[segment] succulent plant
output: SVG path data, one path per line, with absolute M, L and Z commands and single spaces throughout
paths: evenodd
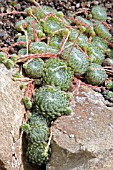
M 75 19 L 81 22 L 77 22 L 78 25 L 80 25 L 86 24 L 86 26 L 90 26 L 91 27 L 92 26 L 93 28 L 93 23 L 91 21 L 84 18 L 80 16 L 77 16 Z
M 46 142 L 41 143 L 39 142 L 32 142 L 34 143 L 29 143 L 27 148 L 27 152 L 26 154 L 28 158 L 31 163 L 40 165 L 46 163 L 47 163 L 48 160 L 50 156 L 50 147 L 49 149 Z
M 39 19 L 42 19 L 43 18 L 47 15 L 51 13 L 54 14 L 58 13 L 56 12 L 58 11 L 48 6 L 41 6 L 37 9 L 36 13 L 36 17 Z
M 37 8 L 35 6 L 31 6 L 27 8 L 23 11 L 27 13 L 26 14 L 27 16 L 31 16 L 31 15 L 36 13 Z
M 10 69 L 14 67 L 14 63 L 11 59 L 7 59 L 8 60 L 5 60 L 4 64 L 8 70 L 9 69 Z
M 30 44 L 29 49 L 30 53 L 34 54 L 47 52 L 47 44 L 44 42 L 34 42 Z
M 45 33 L 49 34 L 53 34 L 55 30 L 56 31 L 59 30 L 63 28 L 63 24 L 62 23 L 57 17 L 53 16 L 49 16 L 46 20 L 46 22 L 43 22 L 43 28 Z
M 17 42 L 21 42 L 25 43 L 25 44 L 21 44 L 19 45 L 21 48 L 26 46 L 26 36 L 24 35 L 20 36 L 17 40 Z
M 111 40 L 111 36 L 112 37 L 108 30 L 104 25 L 99 22 L 96 22 L 94 28 L 95 31 L 98 36 L 102 38 L 107 40 Z
M 50 85 L 54 86 L 59 87 L 63 90 L 65 91 L 66 90 L 70 88 L 72 80 L 73 75 L 69 67 L 67 67 L 66 63 L 59 59 L 48 59 L 46 63 L 45 64 L 43 77 L 44 83 Z
M 26 21 L 25 20 L 21 20 L 17 22 L 15 28 L 16 26 L 17 31 L 21 32 L 22 31 L 24 30 L 22 29 L 26 29 L 28 25 Z
M 113 81 L 109 79 L 105 81 L 105 86 L 108 88 L 106 89 L 110 89 L 113 90 Z
M 59 116 L 66 114 L 66 115 L 70 114 L 71 111 L 69 107 L 68 108 L 69 102 L 69 95 L 66 94 L 66 92 L 60 90 L 54 87 L 50 86 L 44 86 L 46 87 L 42 87 L 35 91 L 34 102 L 36 108 L 40 110 L 40 113 L 44 115 L 46 117 L 51 118 L 53 119 L 58 117 Z
M 91 12 L 93 18 L 100 21 L 106 21 L 107 17 L 107 13 L 106 12 L 101 5 L 97 5 L 99 6 L 93 6 Z
M 80 32 L 80 31 L 76 29 L 73 29 L 70 34 L 69 36 L 69 40 L 72 42 L 74 42 L 76 39 L 76 43 L 83 49 L 84 49 L 84 45 L 86 47 L 88 43 L 88 38 L 85 34 L 81 33 Z M 79 34 L 80 33 L 80 36 Z
M 96 36 L 95 35 L 93 24 L 91 21 L 84 18 L 80 16 L 77 16 L 75 19 L 77 20 L 76 24 L 79 25 L 84 26 L 85 24 L 86 30 L 85 32 L 90 35 L 92 36 Z
M 91 42 L 92 43 L 93 43 L 94 48 L 95 46 L 99 48 L 100 50 L 104 52 L 105 51 L 109 48 L 108 47 L 107 42 L 103 41 L 104 40 L 100 37 L 99 36 L 95 36 L 95 38 L 94 36 Z
M 32 107 L 32 103 L 29 97 L 28 96 L 24 96 L 23 101 L 26 108 L 27 109 L 31 109 Z
M 26 154 L 28 158 L 31 163 L 40 165 L 47 162 L 50 156 L 50 147 L 49 147 L 47 142 L 49 137 L 48 138 L 49 132 L 48 124 L 46 120 L 43 116 L 36 113 L 32 113 L 29 117 L 28 122 L 23 124 L 21 127 L 21 129 L 25 132 L 26 132 L 27 137 L 28 141 L 27 151 Z
M 46 118 L 45 120 L 45 116 L 44 118 L 42 114 L 41 116 L 38 112 L 39 111 L 32 111 L 34 112 L 30 113 L 29 120 L 28 119 L 28 124 L 33 127 L 36 127 L 38 125 L 39 126 L 43 126 L 41 127 L 45 126 L 48 126 L 48 122 Z
M 87 51 L 89 58 L 88 57 L 89 62 L 96 63 L 96 64 L 100 64 L 101 65 L 105 58 L 105 54 L 101 51 L 103 50 L 101 50 L 97 47 L 96 43 L 93 43 L 89 45 L 87 49 Z
M 81 51 L 74 47 L 71 52 L 70 54 L 70 47 L 66 49 L 65 49 L 62 54 L 62 58 L 64 59 L 68 58 L 67 63 L 68 61 L 68 64 L 72 69 L 73 70 L 75 75 L 77 76 L 81 76 L 82 75 L 87 71 L 87 66 L 88 68 L 89 63 L 85 55 Z
M 36 58 L 38 59 L 34 59 L 26 64 L 23 65 L 24 70 L 25 68 L 25 73 L 26 73 L 28 77 L 35 78 L 40 78 L 42 76 L 43 72 L 44 61 L 40 58 Z
M 105 82 L 105 80 L 107 77 L 107 75 L 105 71 L 101 66 L 102 65 L 94 64 L 96 63 L 91 63 L 85 75 L 85 77 L 88 83 L 92 84 L 93 85 L 97 85 L 97 86 Z
M 41 38 L 45 36 L 45 34 L 43 33 L 41 25 L 37 24 L 39 23 L 34 23 L 34 25 L 33 25 L 35 30 L 38 37 L 39 38 Z M 33 29 L 31 25 L 28 25 L 27 30 L 28 35 L 31 41 L 34 41 L 35 39 L 34 32 L 33 34 Z
M 33 6 L 27 8 L 23 11 L 26 12 L 27 15 L 30 16 L 32 15 L 36 8 Z
M 52 37 L 51 38 L 49 44 L 50 47 L 53 47 L 57 49 L 60 49 L 62 42 L 62 38 L 64 38 L 60 35 L 56 35 Z
M 4 63 L 4 62 L 7 58 L 7 57 L 6 53 L 2 52 L 0 52 L 0 63 Z
M 34 19 L 32 16 L 27 16 L 25 19 L 25 20 L 27 23 L 29 27 L 29 24 L 31 24 L 31 22 L 35 20 Z
M 109 98 L 113 98 L 113 92 L 111 91 L 109 91 L 107 95 Z
M 11 56 L 11 60 L 14 62 L 16 62 L 18 57 L 16 54 L 12 54 Z
M 43 142 L 48 140 L 49 130 L 46 119 L 41 115 L 33 114 L 32 114 L 29 119 L 28 122 L 23 124 L 21 128 L 25 133 L 26 131 L 28 141 L 31 142 Z
M 47 48 L 47 52 L 49 52 L 53 54 L 57 54 L 59 51 L 59 49 L 49 46 Z
M 18 55 L 26 55 L 27 51 L 27 49 L 26 48 L 22 48 L 18 51 Z

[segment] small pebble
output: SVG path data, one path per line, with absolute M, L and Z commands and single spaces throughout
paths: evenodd
M 70 134 L 69 136 L 70 138 L 74 138 L 75 137 L 74 134 Z
M 113 98 L 108 99 L 111 101 L 109 102 L 113 102 Z
M 90 121 L 93 119 L 91 117 L 87 119 Z
M 80 7 L 80 3 L 77 3 L 76 6 L 76 8 L 79 8 Z
M 106 106 L 111 107 L 113 107 L 113 103 L 112 103 L 108 101 L 106 102 Z

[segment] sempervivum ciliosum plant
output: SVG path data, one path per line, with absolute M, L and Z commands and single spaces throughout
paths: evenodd
M 54 14 L 58 13 L 56 12 L 58 11 L 48 6 L 41 6 L 37 9 L 36 13 L 36 17 L 39 19 L 42 19 L 43 18 L 47 15 L 51 13 Z
M 7 56 L 4 52 L 0 52 L 0 63 L 4 63 L 7 58 Z
M 87 72 L 86 73 L 85 77 L 88 82 L 93 85 L 99 85 L 103 83 L 104 82 L 105 82 L 106 77 L 107 79 L 107 75 L 105 71 L 100 65 L 92 63 L 88 68 Z
M 70 94 L 67 94 L 67 93 L 56 88 L 51 86 L 44 86 L 46 87 L 42 87 L 35 91 L 34 102 L 35 106 L 40 112 L 40 114 L 45 115 L 43 116 L 47 117 L 51 119 L 52 118 L 53 119 L 65 114 L 69 115 L 71 111 L 69 107 Z
M 109 24 L 106 23 L 107 17 L 106 11 L 99 5 L 93 7 L 91 11 L 87 11 L 87 18 L 80 16 L 80 12 L 75 18 L 65 16 L 62 12 L 47 6 L 41 6 L 34 0 L 29 0 L 35 4 L 23 10 L 25 15 L 22 20 L 18 21 L 16 25 L 16 28 L 19 33 L 17 35 L 17 42 L 6 49 L 0 48 L 0 63 L 2 63 L 9 69 L 18 64 L 21 65 L 26 77 L 22 77 L 23 81 L 28 81 L 23 100 L 26 110 L 26 118 L 29 112 L 37 112 L 40 114 L 34 113 L 22 127 L 22 129 L 26 134 L 28 140 L 27 155 L 28 158 L 31 163 L 41 164 L 46 163 L 50 155 L 50 145 L 49 128 L 46 119 L 48 119 L 50 127 L 52 121 L 60 116 L 70 114 L 70 98 L 73 97 L 69 94 L 74 94 L 73 90 L 78 81 L 83 84 L 88 83 L 92 88 L 96 88 L 90 85 L 100 86 L 105 84 L 105 88 L 113 91 L 113 81 L 109 74 L 113 74 L 111 67 L 113 66 L 113 51 L 110 46 L 111 35 L 109 31 Z M 18 45 L 18 53 L 12 54 L 11 48 Z M 21 77 L 14 77 L 14 81 L 16 78 L 20 81 Z M 110 98 L 112 93 L 109 94 Z M 84 82 L 82 82 L 83 78 Z
M 18 51 L 18 55 L 26 55 L 27 51 L 27 49 L 26 48 L 22 48 Z
M 48 146 L 46 142 L 40 142 L 42 143 L 38 142 L 30 142 L 32 143 L 28 143 L 27 152 L 27 154 L 26 152 L 28 158 L 31 163 L 41 165 L 45 163 L 47 163 L 48 160 L 50 156 L 50 148 L 48 148 Z
M 34 42 L 30 44 L 29 48 L 29 52 L 33 54 L 42 53 L 47 51 L 47 44 L 44 42 Z
M 89 58 L 88 57 L 89 62 L 99 64 L 101 65 L 103 62 L 105 58 L 105 54 L 101 51 L 103 50 L 101 50 L 97 47 L 96 43 L 92 43 L 88 46 L 87 51 Z
M 72 80 L 73 75 L 69 67 L 67 67 L 66 63 L 59 59 L 48 59 L 48 60 L 45 64 L 44 69 L 44 73 L 43 77 L 44 83 L 50 85 L 54 86 L 59 87 L 63 90 L 65 91 L 66 90 L 70 88 Z
M 33 31 L 34 28 L 36 31 L 36 36 L 37 34 L 38 38 L 42 38 L 46 36 L 45 35 L 42 30 L 42 28 L 40 24 L 36 23 L 33 24 L 33 21 L 30 22 L 31 25 L 28 25 L 27 29 L 28 35 L 31 41 L 35 41 L 35 37 Z
M 23 31 L 23 29 L 27 28 L 28 25 L 26 21 L 24 20 L 20 20 L 22 21 L 18 21 L 16 24 L 16 28 L 19 32 Z
M 104 53 L 108 48 L 107 42 L 103 41 L 104 40 L 100 37 L 98 36 L 94 36 L 96 37 L 93 37 L 91 44 L 94 43 L 93 46 L 95 46 L 99 48 L 101 52 L 102 50 L 103 52 Z
M 111 40 L 111 35 L 108 30 L 104 25 L 99 22 L 96 22 L 94 28 L 95 31 L 97 35 L 104 39 L 109 40 Z
M 56 35 L 52 37 L 51 38 L 49 44 L 50 46 L 55 48 L 60 49 L 62 42 L 62 37 L 63 39 L 62 35 L 58 36 L 60 35 Z
M 63 24 L 62 23 L 59 19 L 59 18 L 53 15 L 47 17 L 46 22 L 43 22 L 43 26 L 45 34 L 46 33 L 51 34 L 55 31 L 63 28 Z
M 21 129 L 25 132 L 26 132 L 27 137 L 28 141 L 28 145 L 26 154 L 30 162 L 36 164 L 40 165 L 46 163 L 48 160 L 49 159 L 51 150 L 49 146 L 50 145 L 48 141 L 49 131 L 48 124 L 46 120 L 43 116 L 36 113 L 32 113 L 29 118 L 27 123 L 24 123 L 21 127 Z
M 97 5 L 99 6 L 94 6 L 91 11 L 92 17 L 97 20 L 102 21 L 106 21 L 107 17 L 107 13 L 106 12 L 101 5 Z
M 95 36 L 95 34 L 93 24 L 91 21 L 84 18 L 80 16 L 77 16 L 75 19 L 77 20 L 76 24 L 79 25 L 83 26 L 86 25 L 86 31 L 85 29 L 86 34 L 91 36 Z
M 24 64 L 23 67 L 25 69 L 25 73 L 26 73 L 28 77 L 35 78 L 43 77 L 42 76 L 43 71 L 44 61 L 40 58 L 36 58 L 38 59 L 33 59 L 33 60 L 29 62 Z
M 26 45 L 26 36 L 24 35 L 20 36 L 19 35 L 19 39 L 18 37 L 17 42 L 22 42 L 24 43 L 19 46 L 21 47 L 25 47 Z
M 27 16 L 25 19 L 26 23 L 27 21 L 28 26 L 31 26 L 29 24 L 34 21 L 34 18 L 31 16 Z M 37 23 L 36 22 L 36 24 L 37 24 Z
M 63 51 L 62 56 L 63 59 L 67 59 L 67 62 L 70 67 L 71 67 L 74 72 L 74 73 L 76 76 L 80 76 L 84 74 L 87 70 L 89 64 L 87 59 L 84 53 L 83 53 L 78 49 L 75 47 L 71 50 L 73 51 L 70 51 L 71 48 L 69 48 L 71 47 L 67 48 Z
M 76 39 L 76 43 L 83 49 L 84 49 L 84 45 L 86 47 L 88 43 L 88 37 L 83 33 L 82 32 L 79 36 L 80 31 L 76 29 L 73 29 L 70 34 L 69 36 L 69 40 L 72 42 L 74 42 Z
M 27 136 L 29 142 L 43 142 L 48 140 L 49 132 L 49 130 L 48 125 L 46 120 L 42 115 L 38 115 L 35 113 L 36 114 L 32 114 L 28 120 L 28 122 L 23 124 L 22 127 L 21 127 L 24 132 L 26 132 Z

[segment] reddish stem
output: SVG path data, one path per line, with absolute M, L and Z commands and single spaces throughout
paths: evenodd
M 8 47 L 8 51 L 12 48 L 18 45 L 21 45 L 22 44 L 26 46 L 25 42 L 17 42 Z
M 15 14 L 26 14 L 26 12 L 19 11 L 21 12 L 17 11 L 11 11 L 13 12 L 1 13 L 0 16 L 4 17 L 2 16 L 6 15 Z
M 28 109 L 25 114 L 25 124 L 28 120 L 28 116 L 30 112 L 29 111 Z
M 33 29 L 33 32 L 35 39 L 36 42 L 40 41 L 40 40 L 37 35 L 35 27 L 34 28 L 35 21 L 33 21 L 32 20 L 31 25 Z
M 79 80 L 75 77 L 74 76 L 73 84 L 76 83 L 76 87 L 78 87 L 78 81 L 80 81 L 79 84 L 81 84 L 85 86 L 89 87 L 95 90 L 99 90 L 97 91 L 101 92 L 101 89 L 102 87 L 95 86 L 88 84 L 85 83 L 80 80 Z M 78 90 L 80 87 L 79 85 L 79 87 Z M 77 90 L 77 92 L 78 92 L 78 91 Z
M 113 43 L 107 42 L 108 45 L 113 48 Z
M 107 27 L 107 29 L 111 30 L 112 28 L 113 27 L 109 24 L 108 24 L 104 21 L 100 22 Z
M 24 58 L 22 57 L 19 58 L 18 62 L 24 62 L 30 59 L 35 58 L 56 58 L 56 55 L 51 53 L 44 53 L 40 54 L 29 54 L 28 56 L 24 56 Z
M 83 26 L 88 29 L 92 27 L 88 25 L 84 23 L 83 24 L 81 20 L 80 22 L 79 20 L 75 18 L 65 16 L 67 17 L 64 18 L 69 19 L 75 21 L 75 23 L 79 24 Z
M 30 98 L 31 101 L 32 99 L 34 88 L 34 80 L 30 80 L 28 83 L 25 94 L 27 96 Z

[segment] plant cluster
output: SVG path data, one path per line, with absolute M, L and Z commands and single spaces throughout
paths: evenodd
M 49 130 L 47 121 L 46 120 L 43 116 L 39 115 L 36 113 L 35 113 L 31 115 L 30 114 L 28 122 L 23 124 L 22 127 L 21 127 L 24 132 L 26 132 L 28 141 L 27 153 L 26 153 L 28 157 L 30 162 L 39 164 L 40 166 L 42 163 L 46 163 L 48 159 L 50 154 L 50 150 L 49 146 L 47 142 L 49 134 Z
M 49 138 L 49 130 L 47 120 L 49 121 L 49 126 L 53 120 L 62 115 L 67 115 L 71 113 L 70 105 L 70 101 L 74 94 L 75 90 L 78 91 L 78 82 L 96 89 L 99 85 L 100 90 L 102 85 L 106 85 L 106 88 L 111 90 L 110 96 L 112 96 L 113 82 L 110 78 L 110 74 L 112 74 L 113 58 L 112 50 L 110 48 L 110 41 L 112 37 L 109 31 L 109 25 L 106 23 L 107 17 L 106 11 L 99 5 L 93 7 L 91 11 L 86 18 L 79 15 L 75 17 L 66 16 L 60 11 L 58 11 L 47 6 L 41 6 L 33 0 L 34 6 L 25 9 L 25 19 L 17 22 L 16 28 L 19 33 L 17 35 L 17 42 L 7 49 L 0 49 L 0 62 L 4 64 L 9 69 L 13 67 L 17 64 L 22 65 L 26 78 L 21 78 L 18 73 L 13 76 L 13 80 L 27 80 L 28 83 L 23 101 L 25 105 L 28 114 L 28 111 L 32 113 L 30 117 L 28 115 L 28 121 L 22 125 L 22 130 L 26 132 L 28 140 L 27 154 L 29 161 L 40 165 L 47 162 L 50 152 L 50 147 L 49 149 L 51 134 Z M 19 46 L 18 54 L 11 54 L 10 49 L 16 45 Z M 111 63 L 107 67 L 102 63 L 105 63 L 106 59 L 110 59 Z

